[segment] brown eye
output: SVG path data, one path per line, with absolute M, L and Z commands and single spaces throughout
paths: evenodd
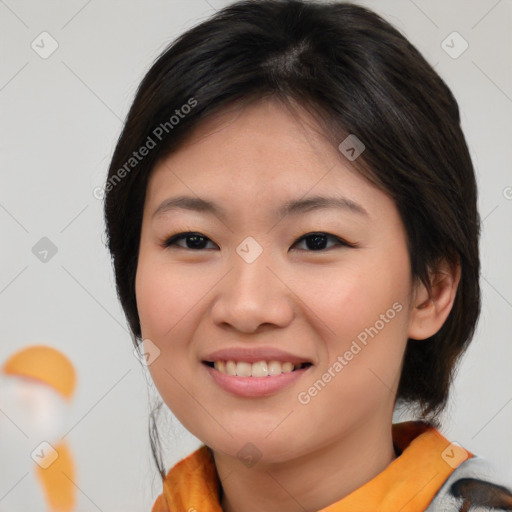
M 199 233 L 191 232 L 182 232 L 184 233 L 179 233 L 172 236 L 165 241 L 163 245 L 166 247 L 177 246 L 181 248 L 193 250 L 200 250 L 205 248 L 205 244 L 211 241 L 205 236 Z M 185 240 L 185 246 L 178 244 L 181 240 Z
M 302 236 L 294 245 L 299 244 L 297 243 L 305 242 L 306 250 L 315 252 L 327 250 L 325 249 L 329 239 L 336 242 L 335 246 L 339 246 L 354 247 L 355 245 L 348 242 L 336 236 L 326 233 L 318 232 L 316 233 L 310 233 Z

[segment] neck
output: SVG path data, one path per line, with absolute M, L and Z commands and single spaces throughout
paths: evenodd
M 355 427 L 342 438 L 319 448 L 313 452 L 283 463 L 272 463 L 260 462 L 251 468 L 241 467 L 239 461 L 227 456 L 214 452 L 215 462 L 223 490 L 222 505 L 224 512 L 294 512 L 300 509 L 304 512 L 314 512 L 340 500 L 382 472 L 396 457 L 393 446 L 391 422 L 368 423 Z

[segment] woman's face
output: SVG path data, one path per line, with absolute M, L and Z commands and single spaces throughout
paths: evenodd
M 367 422 L 380 422 L 389 426 L 411 320 L 413 290 L 404 226 L 393 201 L 350 168 L 350 162 L 312 128 L 314 122 L 303 113 L 301 123 L 276 101 L 266 101 L 235 111 L 227 112 L 198 126 L 186 144 L 155 167 L 149 180 L 144 209 L 136 283 L 136 296 L 143 337 L 150 353 L 159 353 L 148 368 L 165 403 L 188 430 L 217 452 L 242 457 L 247 455 L 271 462 L 283 461 L 327 447 Z M 174 234 L 192 232 L 169 245 L 165 244 Z M 173 205 L 169 201 L 182 196 L 189 198 Z

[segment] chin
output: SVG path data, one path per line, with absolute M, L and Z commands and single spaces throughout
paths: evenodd
M 249 468 L 256 464 L 261 465 L 267 465 L 282 464 L 300 456 L 304 450 L 304 444 L 298 440 L 290 444 L 290 439 L 282 435 L 271 439 L 268 434 L 268 430 L 264 432 L 260 431 L 247 430 L 244 435 L 238 435 L 232 438 L 227 435 L 220 439 L 217 438 L 209 440 L 205 439 L 203 442 L 215 452 L 227 456 L 238 459 L 243 464 Z

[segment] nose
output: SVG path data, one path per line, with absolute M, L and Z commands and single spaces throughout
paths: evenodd
M 217 294 L 212 311 L 212 317 L 215 324 L 224 328 L 228 326 L 237 331 L 251 334 L 264 330 L 279 327 L 286 327 L 292 320 L 294 315 L 293 304 L 293 294 L 287 286 L 285 280 L 266 255 L 271 252 L 267 249 L 254 261 L 250 263 L 246 261 L 235 252 L 231 259 L 232 269 L 219 284 L 216 288 Z

